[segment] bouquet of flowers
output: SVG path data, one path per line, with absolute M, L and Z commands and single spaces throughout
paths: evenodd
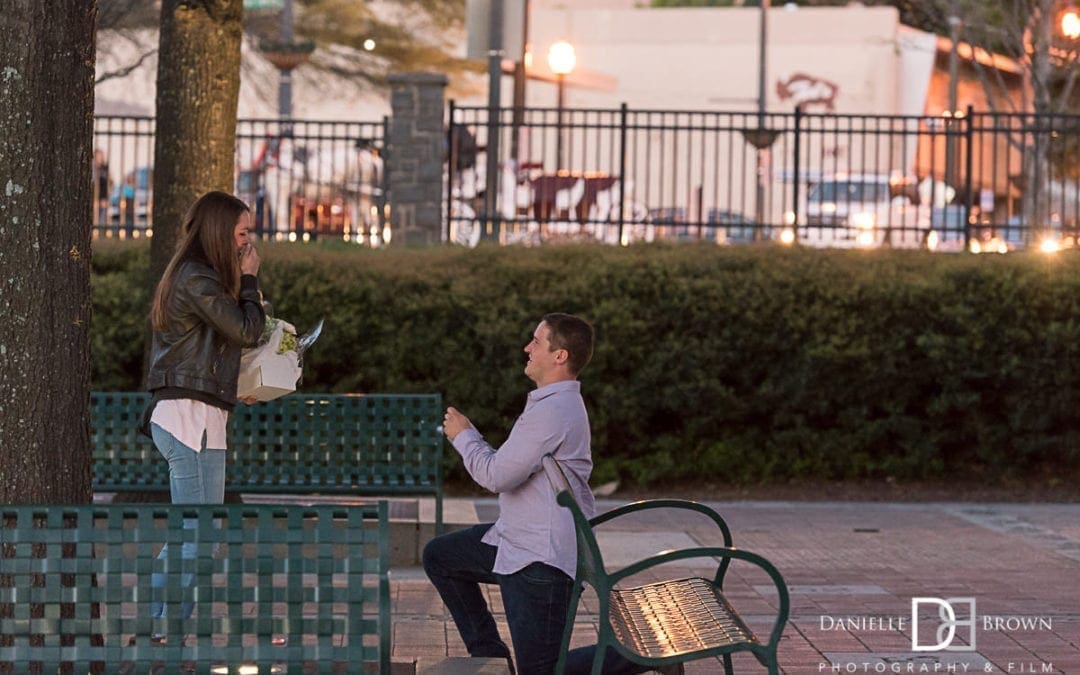
M 302 354 L 319 336 L 323 323 L 321 319 L 311 332 L 301 337 L 297 336 L 295 327 L 290 323 L 268 316 L 259 345 L 242 351 L 237 394 L 238 398 L 253 397 L 260 401 L 269 401 L 294 391 L 302 374 Z

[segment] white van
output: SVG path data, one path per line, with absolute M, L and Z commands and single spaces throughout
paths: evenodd
M 808 191 L 804 222 L 800 222 L 798 242 L 812 246 L 843 248 L 873 248 L 887 246 L 902 248 L 919 248 L 925 246 L 929 237 L 931 209 L 920 208 L 918 191 L 913 182 L 894 176 L 879 174 L 833 174 L 811 184 Z

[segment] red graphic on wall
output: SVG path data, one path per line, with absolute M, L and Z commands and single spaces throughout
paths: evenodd
M 822 106 L 826 112 L 835 112 L 835 102 L 840 88 L 835 83 L 803 73 L 795 73 L 786 80 L 777 82 L 777 92 L 781 101 L 792 101 L 799 110 L 806 111 L 809 106 L 818 105 Z

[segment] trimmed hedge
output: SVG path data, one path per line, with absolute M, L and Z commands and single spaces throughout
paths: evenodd
M 791 479 L 1015 477 L 1034 471 L 1073 469 L 1080 458 L 1080 256 L 1025 254 L 1002 256 L 937 255 L 910 251 L 829 251 L 767 247 L 649 246 L 370 250 L 331 246 L 265 244 L 261 280 L 276 314 L 304 331 L 325 316 L 324 334 L 307 356 L 302 390 L 340 392 L 441 392 L 446 402 L 464 411 L 495 445 L 502 440 L 519 413 L 530 385 L 523 374 L 525 344 L 542 313 L 561 310 L 586 316 L 597 326 L 597 351 L 581 380 L 592 423 L 598 482 L 618 478 L 639 485 L 698 478 L 744 483 Z M 94 255 L 93 383 L 96 389 L 138 389 L 149 292 L 146 243 L 95 242 Z M 462 476 L 456 456 L 450 453 L 451 475 Z

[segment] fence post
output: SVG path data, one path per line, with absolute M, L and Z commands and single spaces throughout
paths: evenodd
M 623 241 L 623 235 L 625 223 L 625 205 L 627 196 L 625 188 L 627 123 L 628 111 L 627 102 L 622 102 L 620 106 L 620 146 L 619 169 L 619 194 L 618 217 L 618 240 L 620 245 Z
M 445 225 L 441 232 L 444 241 L 450 242 L 453 214 L 452 207 L 454 197 L 453 190 L 453 183 L 455 176 L 455 165 L 460 149 L 455 142 L 455 99 L 450 99 L 448 107 L 448 120 L 446 133 L 447 161 L 447 175 L 445 189 Z
M 967 108 L 965 120 L 965 192 L 966 196 L 964 208 L 965 251 L 970 251 L 972 229 L 970 219 L 973 202 L 973 117 L 974 113 L 973 106 L 969 104 Z
M 391 185 L 389 179 L 389 173 L 392 161 L 389 150 L 391 129 L 390 116 L 384 115 L 382 121 L 382 147 L 380 152 L 382 161 L 382 167 L 375 178 L 377 185 L 372 187 L 376 187 L 381 198 L 375 201 L 378 210 L 375 220 L 379 229 L 380 237 L 385 237 L 390 219 L 390 214 L 389 210 Z
M 389 74 L 392 115 L 388 143 L 391 162 L 388 173 L 390 189 L 391 215 L 394 231 L 393 242 L 407 244 L 434 244 L 442 241 L 443 179 L 443 163 L 445 159 L 444 92 L 449 79 L 445 75 L 430 73 Z
M 801 159 L 801 128 L 802 110 L 800 105 L 795 106 L 794 125 L 793 152 L 793 199 L 792 210 L 793 216 L 791 225 L 793 237 L 793 244 L 798 244 L 798 228 L 800 212 L 799 202 L 801 179 L 800 165 Z

